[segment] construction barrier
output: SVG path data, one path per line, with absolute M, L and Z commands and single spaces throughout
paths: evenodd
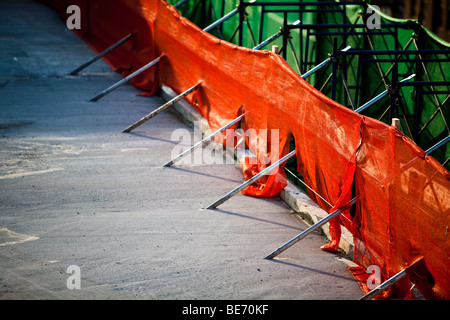
M 369 292 L 365 285 L 368 275 L 366 268 L 378 266 L 384 280 L 406 269 L 408 275 L 391 287 L 387 298 L 412 298 L 410 280 L 427 299 L 450 299 L 450 243 L 449 238 L 450 216 L 450 173 L 396 128 L 357 113 L 341 105 L 322 94 L 295 73 L 282 57 L 269 51 L 252 50 L 223 41 L 204 31 L 186 19 L 172 6 L 161 0 L 125 0 L 117 1 L 97 0 L 50 1 L 65 20 L 67 6 L 75 4 L 80 7 L 84 18 L 82 30 L 74 30 L 97 52 L 101 52 L 130 33 L 136 34 L 132 39 L 104 57 L 111 67 L 126 76 L 161 56 L 159 64 L 131 80 L 132 84 L 152 95 L 162 84 L 180 93 L 200 83 L 198 89 L 185 97 L 208 122 L 213 131 L 220 129 L 245 112 L 245 117 L 241 124 L 242 129 L 253 129 L 257 132 L 275 130 L 278 134 L 278 148 L 267 148 L 272 143 L 270 133 L 265 140 L 260 136 L 246 136 L 248 146 L 258 160 L 255 164 L 248 159 L 242 163 L 244 176 L 247 180 L 288 153 L 290 141 L 294 139 L 298 169 L 306 183 L 327 201 L 310 192 L 310 197 L 329 213 L 356 197 L 356 210 L 348 209 L 330 223 L 331 242 L 323 250 L 335 251 L 339 243 L 341 223 L 353 234 L 355 243 L 354 261 L 361 267 L 350 270 L 360 281 L 363 291 Z M 286 177 L 281 165 L 273 174 L 266 176 L 244 190 L 244 194 L 260 197 L 270 197 L 278 194 L 286 185 Z M 217 141 L 225 143 L 228 137 L 224 134 Z M 418 263 L 421 267 L 407 268 Z

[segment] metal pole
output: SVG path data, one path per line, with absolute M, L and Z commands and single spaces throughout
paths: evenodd
M 189 149 L 182 153 L 165 164 L 164 163 L 163 167 L 168 167 L 170 166 L 183 157 L 190 153 L 195 149 L 198 147 L 203 145 L 208 142 L 214 137 L 228 128 L 238 122 L 243 118 L 245 114 L 242 114 L 237 118 L 232 121 L 218 130 L 211 134 L 209 136 L 195 144 Z
M 287 40 L 290 35 L 290 31 L 287 28 L 287 12 L 284 12 L 283 22 L 283 26 L 282 31 L 283 29 L 282 36 L 283 34 L 282 43 L 282 47 L 283 53 L 282 51 L 282 56 L 284 60 L 287 60 Z
M 190 0 L 181 0 L 181 1 L 175 4 L 174 7 L 177 8 L 184 4 L 185 3 L 189 1 Z
M 243 6 L 244 0 L 239 0 L 239 4 L 238 8 L 239 14 L 239 26 L 238 41 L 238 45 L 241 46 L 243 45 L 243 23 L 245 12 L 245 8 L 243 8 Z
M 283 30 L 280 30 L 279 32 L 273 35 L 253 48 L 253 50 L 259 50 L 263 47 L 272 42 L 278 38 L 283 34 Z M 296 20 L 292 25 L 292 26 L 296 26 L 296 25 L 300 24 L 300 20 Z
M 105 50 L 87 62 L 83 64 L 68 74 L 71 75 L 75 75 L 82 70 L 98 60 L 116 48 L 130 39 L 134 36 L 133 32 L 122 39 Z
M 272 259 L 287 249 L 292 246 L 323 225 L 333 219 L 339 215 L 345 210 L 356 203 L 356 198 L 351 199 L 344 207 L 336 210 L 328 215 L 324 218 L 295 237 L 265 257 L 265 259 Z
M 329 58 L 325 60 L 318 65 L 313 68 L 302 75 L 303 80 L 304 79 L 311 75 L 323 67 L 329 64 L 331 60 L 331 58 Z M 349 50 L 350 48 L 351 50 L 351 46 L 347 46 L 347 47 L 340 51 L 340 52 L 344 52 Z
M 121 80 L 107 89 L 102 92 L 90 100 L 91 101 L 97 101 L 104 96 L 114 90 L 118 88 L 139 74 L 143 72 L 158 63 L 161 59 L 164 54 L 162 54 L 162 55 L 139 69 L 125 78 Z
M 289 160 L 291 158 L 295 156 L 295 149 L 288 154 L 268 167 L 263 170 L 259 173 L 248 180 L 230 192 L 225 195 L 221 198 L 206 208 L 207 209 L 214 209 L 221 204 L 245 188 L 258 180 L 263 176 L 269 173 L 275 169 L 275 168 Z
M 388 90 L 385 90 L 385 91 L 381 93 L 371 100 L 355 110 L 355 112 L 359 113 L 368 107 L 376 102 L 381 99 L 388 94 Z M 410 80 L 415 77 L 415 74 L 412 74 L 412 75 L 400 81 L 401 82 L 405 82 Z
M 450 142 L 450 136 L 448 136 L 436 144 L 432 147 L 425 151 L 426 154 L 429 154 L 442 146 L 449 142 Z
M 383 283 L 378 286 L 368 293 L 361 298 L 360 300 L 370 300 L 389 288 L 394 284 L 407 276 L 406 269 L 404 269 Z
M 184 92 L 169 101 L 144 117 L 137 121 L 133 124 L 121 132 L 124 133 L 128 133 L 145 122 L 152 118 L 158 114 L 171 106 L 183 98 L 197 89 L 200 84 L 201 83 L 199 83 Z
M 339 63 L 338 59 L 336 55 L 337 49 L 337 39 L 335 36 L 333 43 L 333 50 L 332 55 L 330 59 L 332 63 L 332 77 L 331 82 L 332 80 L 331 89 L 331 99 L 335 101 L 336 101 L 337 81 L 336 82 L 337 76 L 337 70 L 339 67 Z
M 234 9 L 226 15 L 213 23 L 202 30 L 207 32 L 210 30 L 219 25 L 233 16 L 238 13 L 238 9 Z

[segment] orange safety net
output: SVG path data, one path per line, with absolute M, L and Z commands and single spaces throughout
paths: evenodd
M 281 57 L 268 51 L 258 51 L 237 46 L 221 40 L 203 31 L 179 14 L 177 10 L 162 0 L 80 1 L 56 1 L 50 1 L 65 19 L 68 15 L 64 12 L 69 4 L 79 4 L 86 20 L 83 29 L 77 32 L 97 53 L 132 32 L 136 32 L 134 40 L 121 46 L 105 58 L 115 70 L 127 75 L 162 54 L 162 62 L 155 68 L 145 72 L 131 83 L 151 94 L 162 84 L 180 93 L 200 82 L 200 89 L 185 97 L 208 122 L 213 131 L 235 119 L 241 112 L 246 112 L 245 119 L 241 125 L 243 129 L 253 129 L 257 132 L 278 130 L 278 148 L 268 148 L 270 137 L 246 136 L 246 142 L 258 161 L 252 164 L 248 158 L 242 163 L 244 176 L 247 180 L 269 165 L 287 153 L 291 137 L 294 137 L 299 172 L 310 187 L 332 204 L 333 208 L 313 193 L 309 196 L 328 212 L 344 206 L 353 197 L 357 197 L 355 210 L 348 209 L 330 223 L 331 241 L 322 250 L 336 251 L 339 244 L 342 224 L 354 235 L 355 247 L 354 261 L 361 267 L 350 269 L 367 292 L 365 267 L 378 265 L 385 280 L 419 260 L 424 263 L 408 272 L 408 277 L 394 285 L 384 297 L 406 299 L 412 297 L 410 281 L 414 282 L 424 296 L 431 299 L 450 299 L 450 276 L 448 271 L 450 252 L 448 229 L 450 225 L 449 172 L 395 128 L 351 111 L 320 93 L 293 71 Z M 243 191 L 247 195 L 262 197 L 277 195 L 286 185 L 285 171 L 280 168 Z M 228 137 L 222 137 L 223 144 Z

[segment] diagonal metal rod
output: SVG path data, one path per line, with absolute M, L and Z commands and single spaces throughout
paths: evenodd
M 256 42 L 254 37 L 249 21 L 248 16 L 249 15 L 245 14 L 245 18 L 248 29 L 250 35 L 254 46 L 256 46 Z
M 287 168 L 283 168 L 288 172 L 294 177 L 307 188 L 311 191 L 317 196 L 330 206 L 331 209 L 333 206 L 332 204 L 328 202 L 328 201 L 312 188 L 308 185 L 301 179 L 295 174 Z
M 450 135 L 448 136 L 424 152 L 427 154 L 427 155 L 444 145 L 449 142 L 450 142 Z
M 165 110 L 183 98 L 194 91 L 199 87 L 200 83 L 199 81 L 199 83 L 185 91 L 158 108 L 134 123 L 121 132 L 124 133 L 128 133 L 144 123 L 155 116 L 161 112 Z
M 177 8 L 181 6 L 190 0 L 182 0 L 180 1 L 173 6 L 176 8 Z
M 359 299 L 362 300 L 370 300 L 389 288 L 397 282 L 406 277 L 407 275 L 406 269 L 404 269 L 383 283 L 378 286 L 368 293 L 361 298 Z
M 112 45 L 102 52 L 85 63 L 80 66 L 69 73 L 69 75 L 75 75 L 79 72 L 95 62 L 124 43 L 133 37 L 134 35 L 135 34 L 131 33 L 130 34 L 120 40 L 116 43 Z
M 219 134 L 231 126 L 238 122 L 243 118 L 245 114 L 243 114 L 238 117 L 226 125 L 222 127 L 204 139 L 200 141 L 195 144 L 189 149 L 182 153 L 165 164 L 164 163 L 163 167 L 168 167 L 170 166 L 197 148 L 205 144 L 211 140 L 211 139 Z
M 318 65 L 308 71 L 302 75 L 302 78 L 305 78 L 309 76 L 317 71 L 323 67 L 327 65 L 331 62 L 331 57 L 322 62 Z M 351 46 L 347 46 L 347 47 L 340 51 L 344 52 L 349 50 L 350 48 L 351 50 Z
M 344 85 L 345 90 L 350 101 L 352 109 L 355 110 L 355 108 L 352 97 L 351 96 L 349 88 L 344 74 L 341 67 L 337 68 L 339 69 L 340 75 Z
M 162 54 L 162 55 L 145 65 L 133 73 L 116 83 L 105 90 L 90 100 L 91 101 L 97 101 L 104 96 L 114 90 L 118 88 L 139 74 L 150 68 L 156 64 L 160 62 L 161 59 L 164 54 Z
M 255 50 L 259 50 L 263 47 L 272 42 L 278 38 L 283 35 L 284 30 L 280 30 L 280 31 L 266 39 L 266 40 L 262 42 L 256 46 L 251 49 Z M 296 20 L 292 25 L 293 26 L 299 25 L 300 24 L 300 20 Z
M 299 74 L 301 74 L 299 61 L 298 60 L 297 56 L 295 52 L 294 47 L 290 38 L 288 38 L 288 44 L 290 45 L 292 54 L 297 68 Z
M 345 205 L 341 208 L 334 211 L 318 222 L 308 228 L 304 231 L 281 246 L 265 257 L 265 259 L 272 259 L 298 242 L 313 232 L 326 223 L 330 221 L 340 215 L 344 211 L 356 203 L 356 198 L 353 198 Z
M 206 208 L 207 209 L 214 209 L 221 204 L 239 192 L 258 180 L 263 176 L 269 173 L 279 166 L 287 161 L 291 158 L 295 156 L 295 150 L 291 151 L 291 152 L 280 159 L 254 176 L 248 180 L 228 193 L 218 200 Z
M 235 15 L 239 12 L 238 8 L 237 8 L 233 10 L 226 15 L 221 18 L 205 28 L 202 30 L 207 32 L 210 30 L 216 27 L 222 23 Z
M 418 133 L 418 135 L 419 135 L 424 131 L 429 124 L 435 117 L 438 113 L 440 113 L 441 108 L 438 108 L 428 120 L 420 130 Z M 450 94 L 449 94 L 442 103 L 442 105 L 446 105 L 445 104 L 448 100 L 450 98 Z
M 386 96 L 389 92 L 388 90 L 385 90 L 374 98 L 360 107 L 355 110 L 355 112 L 359 113 L 365 109 L 381 99 Z M 400 81 L 401 82 L 405 82 L 410 80 L 415 77 L 415 74 L 412 74 L 412 75 Z

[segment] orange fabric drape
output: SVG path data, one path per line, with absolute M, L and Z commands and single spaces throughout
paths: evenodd
M 77 32 L 97 53 L 129 33 L 136 32 L 136 37 L 107 56 L 106 61 L 116 70 L 127 75 L 162 54 L 162 63 L 133 80 L 132 84 L 152 94 L 162 83 L 180 94 L 201 80 L 201 88 L 186 98 L 208 121 L 212 131 L 235 119 L 241 112 L 246 112 L 242 128 L 252 129 L 256 132 L 278 130 L 278 149 L 267 148 L 268 143 L 260 138 L 247 138 L 248 147 L 258 157 L 256 165 L 244 160 L 243 171 L 246 180 L 268 165 L 263 159 L 277 160 L 288 152 L 290 139 L 294 136 L 299 173 L 304 177 L 305 182 L 332 204 L 333 208 L 314 194 L 309 194 L 321 207 L 330 212 L 356 196 L 356 209 L 346 211 L 331 224 L 332 242 L 323 249 L 334 251 L 339 241 L 341 223 L 353 233 L 355 241 L 355 261 L 364 269 L 371 265 L 380 266 L 384 281 L 421 257 L 424 262 L 423 267 L 393 287 L 389 297 L 411 298 L 409 280 L 415 281 L 426 298 L 450 299 L 450 276 L 448 270 L 450 255 L 449 230 L 450 224 L 450 173 L 396 129 L 373 119 L 362 116 L 336 103 L 313 88 L 291 69 L 281 57 L 268 51 L 257 51 L 240 47 L 218 39 L 202 30 L 180 15 L 174 7 L 161 0 L 75 1 L 54 1 L 55 6 L 64 18 L 66 5 L 78 3 L 88 20 L 83 30 Z M 274 196 L 286 186 L 286 178 L 282 169 L 244 190 L 245 194 L 261 197 Z

